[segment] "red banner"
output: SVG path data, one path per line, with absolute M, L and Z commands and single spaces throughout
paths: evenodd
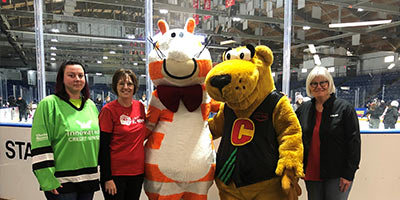
M 211 10 L 211 0 L 204 0 L 204 10 Z M 204 20 L 206 20 L 210 18 L 212 16 L 204 16 Z
M 235 5 L 235 0 L 225 0 L 225 4 L 226 8 L 228 8 L 234 5 Z
M 195 9 L 199 9 L 199 0 L 193 0 L 193 8 Z M 196 25 L 199 24 L 199 15 L 198 14 L 194 14 L 193 17 L 195 19 Z

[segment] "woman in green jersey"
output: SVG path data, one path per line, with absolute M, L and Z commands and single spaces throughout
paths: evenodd
M 94 102 L 89 99 L 89 89 L 86 77 L 85 69 L 81 63 L 73 61 L 67 61 L 61 65 L 57 75 L 56 88 L 56 94 L 50 95 L 44 98 L 39 104 L 34 116 L 31 133 L 32 159 L 33 171 L 47 199 L 84 200 L 93 199 L 94 192 L 99 190 L 99 183 L 97 169 L 97 160 L 99 148 L 99 135 L 98 112 Z

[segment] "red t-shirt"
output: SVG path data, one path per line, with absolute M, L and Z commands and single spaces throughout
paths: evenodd
M 320 176 L 320 143 L 319 130 L 322 116 L 322 112 L 320 112 L 316 111 L 316 122 L 314 128 L 313 133 L 310 150 L 309 151 L 307 164 L 306 169 L 305 178 L 303 179 L 310 181 L 321 181 Z
M 143 144 L 145 136 L 145 113 L 143 103 L 132 99 L 132 105 L 129 107 L 124 107 L 119 104 L 117 100 L 114 100 L 103 107 L 99 116 L 100 131 L 112 134 L 110 145 L 111 171 L 113 176 L 135 175 L 144 174 L 144 149 Z

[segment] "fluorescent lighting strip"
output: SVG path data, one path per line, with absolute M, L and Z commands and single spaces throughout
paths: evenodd
M 376 21 L 371 21 L 357 22 L 343 23 L 329 24 L 329 28 L 333 28 L 350 27 L 362 26 L 377 25 L 390 23 L 393 21 L 391 20 L 378 20 Z

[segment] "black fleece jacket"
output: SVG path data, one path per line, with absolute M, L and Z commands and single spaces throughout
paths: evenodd
M 320 139 L 320 178 L 323 179 L 344 178 L 351 181 L 354 179 L 355 172 L 359 167 L 361 148 L 361 143 L 359 125 L 358 119 L 354 107 L 346 101 L 341 99 L 336 98 L 334 94 L 331 94 L 331 97 L 322 105 L 324 107 L 319 131 Z M 304 156 L 304 172 L 307 165 L 308 153 L 309 153 L 315 122 L 315 115 L 316 111 L 315 106 L 315 100 L 314 97 L 311 101 L 305 102 L 295 111 L 301 124 L 303 134 Z

